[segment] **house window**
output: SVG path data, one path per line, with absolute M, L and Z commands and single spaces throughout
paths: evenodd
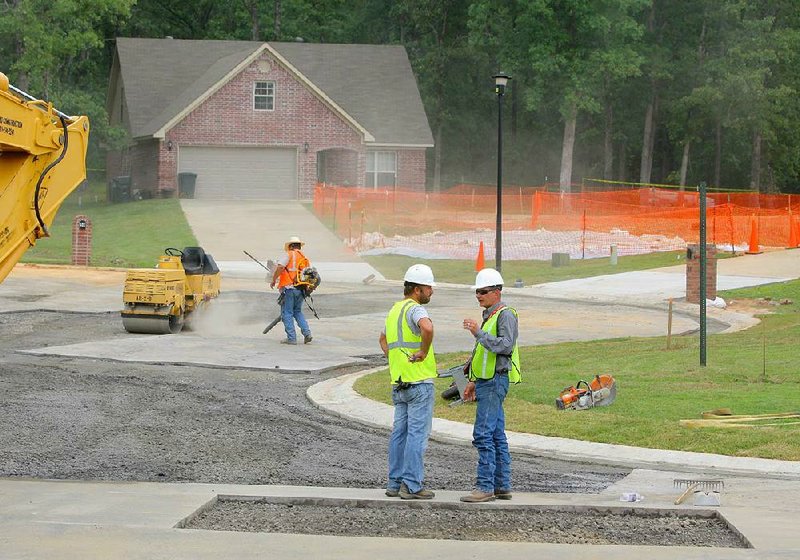
M 375 189 L 388 186 L 392 187 L 396 186 L 397 162 L 396 152 L 382 151 L 376 152 L 367 152 L 366 179 L 366 187 Z
M 270 111 L 274 109 L 275 87 L 275 83 L 270 81 L 258 82 L 254 82 L 254 110 L 265 110 Z

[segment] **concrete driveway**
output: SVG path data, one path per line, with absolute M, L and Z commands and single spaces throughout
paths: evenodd
M 188 222 L 200 245 L 214 257 L 225 276 L 263 276 L 264 271 L 242 252 L 247 251 L 263 263 L 276 258 L 283 253 L 285 240 L 294 235 L 299 236 L 306 244 L 303 251 L 320 273 L 323 281 L 360 281 L 373 274 L 376 280 L 384 279 L 380 273 L 361 259 L 324 225 L 316 217 L 307 207 L 296 201 L 218 201 L 182 199 L 181 205 Z

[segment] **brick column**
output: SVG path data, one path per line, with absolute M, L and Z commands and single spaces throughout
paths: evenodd
M 73 265 L 82 266 L 89 266 L 91 258 L 91 248 L 92 226 L 90 219 L 84 215 L 76 215 L 73 221 L 72 234 L 72 257 L 71 261 Z
M 700 248 L 699 244 L 689 244 L 687 248 L 686 275 L 686 301 L 692 303 L 700 303 Z M 706 300 L 715 300 L 717 291 L 716 250 L 716 245 L 706 245 Z

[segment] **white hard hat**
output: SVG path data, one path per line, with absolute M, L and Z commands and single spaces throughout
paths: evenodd
M 479 289 L 499 285 L 503 286 L 504 281 L 500 273 L 496 270 L 492 268 L 485 268 L 477 273 L 475 284 L 471 289 Z
M 410 267 L 405 274 L 404 281 L 411 282 L 417 284 L 435 287 L 434 276 L 432 270 L 429 266 L 422 264 L 415 264 Z
M 291 244 L 300 244 L 302 248 L 305 243 L 301 241 L 301 239 L 297 236 L 293 236 L 289 238 L 289 239 L 285 244 L 284 246 L 285 250 L 289 250 L 288 249 Z

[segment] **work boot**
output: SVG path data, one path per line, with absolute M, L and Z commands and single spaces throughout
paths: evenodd
M 310 334 L 304 336 L 304 344 L 308 344 L 308 343 L 312 342 L 313 338 L 314 337 Z
M 388 497 L 392 497 L 392 498 L 400 496 L 399 495 L 399 489 L 397 488 L 387 488 L 385 491 L 385 495 Z
M 512 494 L 510 490 L 506 489 L 495 489 L 494 494 L 495 498 L 502 500 L 511 500 L 512 498 Z
M 460 498 L 460 501 L 470 503 L 480 503 L 487 502 L 495 500 L 495 496 L 493 492 L 484 492 L 478 489 L 476 489 L 469 494 Z
M 297 345 L 297 342 L 291 340 L 285 339 L 280 341 L 281 344 L 293 345 Z
M 408 488 L 405 483 L 402 483 L 398 493 L 400 498 L 405 500 L 410 499 L 426 499 L 424 500 L 432 499 L 436 494 L 432 491 L 422 488 L 417 492 L 415 493 L 410 492 Z

